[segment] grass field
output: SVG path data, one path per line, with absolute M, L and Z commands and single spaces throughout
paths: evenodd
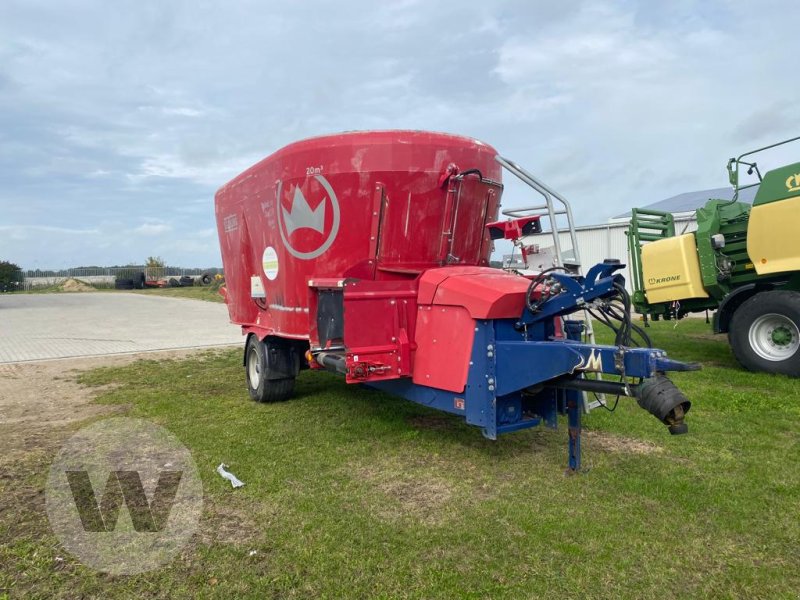
M 103 287 L 93 288 L 86 286 L 88 289 L 77 291 L 72 291 L 64 290 L 61 285 L 36 288 L 26 291 L 13 293 L 36 294 L 53 294 L 62 293 L 66 294 L 79 293 L 89 293 L 93 291 L 111 292 L 118 293 L 130 293 L 194 299 L 215 302 L 224 302 L 223 297 L 219 294 L 217 285 L 167 288 L 148 288 L 141 290 L 116 290 Z
M 163 288 L 152 288 L 141 290 L 132 290 L 132 293 L 147 295 L 155 295 L 171 297 L 186 298 L 215 302 L 223 302 L 223 298 L 219 293 L 217 288 L 213 286 L 195 286 L 191 287 Z
M 141 361 L 127 367 L 95 370 L 81 377 L 86 386 L 114 385 L 99 400 L 167 427 L 190 449 L 203 477 L 206 498 L 202 532 L 184 552 L 163 569 L 138 576 L 114 577 L 90 571 L 61 549 L 44 516 L 26 504 L 0 514 L 0 539 L 11 540 L 0 548 L 0 588 L 9 588 L 8 596 L 169 597 L 542 598 L 796 598 L 800 589 L 800 380 L 746 373 L 737 368 L 723 339 L 712 335 L 703 321 L 653 324 L 653 342 L 676 358 L 702 361 L 704 371 L 673 376 L 692 401 L 689 435 L 675 437 L 631 400 L 622 400 L 614 415 L 598 408 L 585 418 L 584 461 L 588 471 L 565 477 L 567 430 L 528 429 L 491 442 L 456 418 L 367 390 L 347 386 L 333 375 L 305 372 L 298 381 L 296 399 L 281 404 L 259 405 L 248 400 L 239 350 L 213 353 L 183 361 Z M 33 453 L 16 483 L 42 490 L 52 455 Z M 236 491 L 213 470 L 222 461 L 247 485 Z M 55 554 L 65 559 L 54 568 Z

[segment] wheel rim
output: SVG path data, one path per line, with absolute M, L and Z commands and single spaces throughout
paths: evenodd
M 796 324 L 786 316 L 777 314 L 767 314 L 759 317 L 750 325 L 749 336 L 749 343 L 754 352 L 763 359 L 771 361 L 780 361 L 788 359 L 795 354 L 800 346 L 800 332 Z
M 261 372 L 261 367 L 258 354 L 255 349 L 251 349 L 248 355 L 248 377 L 252 388 L 256 389 L 260 386 Z

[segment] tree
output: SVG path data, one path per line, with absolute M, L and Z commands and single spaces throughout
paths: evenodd
M 24 278 L 21 268 L 16 264 L 6 261 L 0 261 L 0 292 L 12 291 L 20 288 Z
M 159 256 L 150 256 L 146 258 L 145 267 L 150 268 L 162 268 L 166 267 L 165 261 Z

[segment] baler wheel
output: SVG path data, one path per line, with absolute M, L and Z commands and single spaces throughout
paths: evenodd
M 245 358 L 245 368 L 249 394 L 252 399 L 258 402 L 277 402 L 284 401 L 290 398 L 294 390 L 295 378 L 269 379 L 266 356 L 268 341 L 264 342 L 259 341 L 256 335 L 252 335 L 248 340 Z
M 731 320 L 729 331 L 729 341 L 734 355 L 740 364 L 749 370 L 784 374 L 793 377 L 800 377 L 800 292 L 780 290 L 757 293 L 737 308 Z

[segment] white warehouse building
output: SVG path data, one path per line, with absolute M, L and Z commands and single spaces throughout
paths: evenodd
M 591 266 L 608 258 L 617 259 L 624 264 L 628 265 L 628 243 L 626 233 L 629 226 L 630 212 L 609 219 L 606 223 L 576 227 L 576 235 L 581 267 L 584 274 Z M 730 200 L 734 191 L 730 188 L 718 188 L 685 193 L 665 199 L 641 208 L 672 213 L 674 217 L 676 234 L 695 232 L 698 226 L 694 210 L 703 206 L 710 199 Z M 529 255 L 528 266 L 530 271 L 539 271 L 554 264 L 553 238 L 549 231 L 522 239 L 522 244 L 534 250 L 538 249 L 538 254 Z M 575 260 L 570 237 L 568 230 L 561 230 L 559 236 L 564 262 L 569 264 Z M 512 255 L 503 255 L 504 266 L 516 266 L 522 268 L 520 249 L 516 249 Z M 757 188 L 740 190 L 738 201 L 751 203 Z M 629 291 L 632 279 L 627 266 L 623 271 Z

